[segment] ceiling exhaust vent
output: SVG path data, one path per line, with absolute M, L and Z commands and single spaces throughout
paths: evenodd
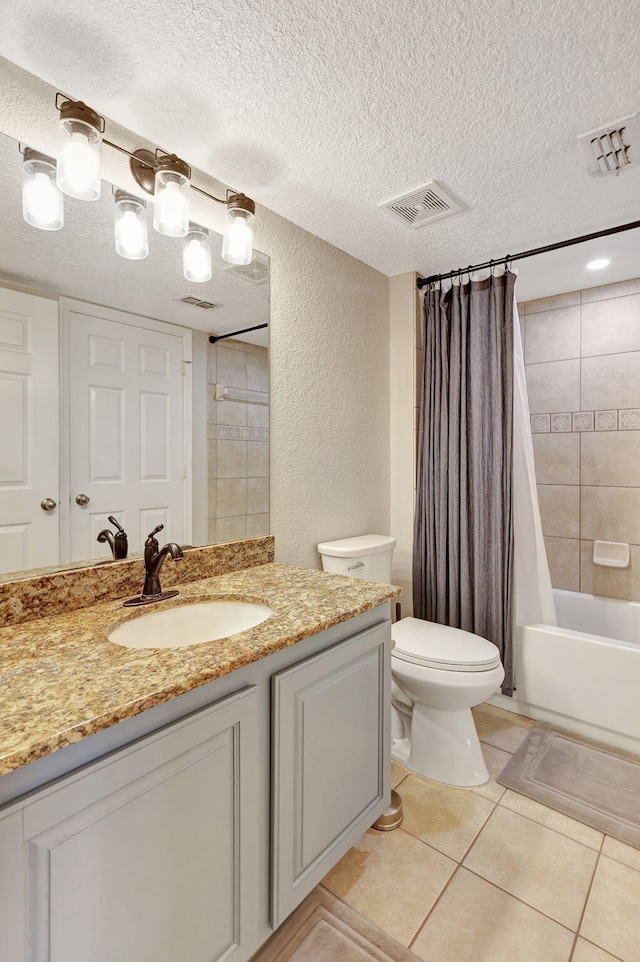
M 618 175 L 620 171 L 640 162 L 640 114 L 636 113 L 600 128 L 578 136 L 586 156 L 589 172 L 594 175 L 611 174 Z
M 216 309 L 217 305 L 211 302 L 199 299 L 190 295 L 188 295 L 175 299 L 179 302 L 187 304 L 205 310 L 212 311 Z
M 257 284 L 261 284 L 267 281 L 269 274 L 269 264 L 267 256 L 255 252 L 252 261 L 247 265 L 230 265 L 224 268 L 225 271 L 233 274 L 250 283 Z
M 414 228 L 418 228 L 432 222 L 459 212 L 465 209 L 464 205 L 456 199 L 436 181 L 431 181 L 421 187 L 377 205 L 380 208 L 387 210 L 393 217 Z

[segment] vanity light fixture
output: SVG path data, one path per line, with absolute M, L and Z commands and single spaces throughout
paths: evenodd
M 210 280 L 212 275 L 211 256 L 209 238 L 209 234 L 207 230 L 195 224 L 189 224 L 189 231 L 184 239 L 183 254 L 183 269 L 185 279 L 195 282 L 204 282 Z
M 605 258 L 599 258 L 591 261 L 586 264 L 586 268 L 590 270 L 598 270 L 602 269 L 606 267 L 611 263 L 611 259 Z
M 154 152 L 143 148 L 133 152 L 103 137 L 105 119 L 81 101 L 73 101 L 58 92 L 55 104 L 60 113 L 58 163 L 28 148 L 24 149 L 23 215 L 27 222 L 42 229 L 55 230 L 63 226 L 62 199 L 60 191 L 80 200 L 97 200 L 100 195 L 100 168 L 102 143 L 129 156 L 131 173 L 138 186 L 154 197 L 153 227 L 161 234 L 186 238 L 183 254 L 184 275 L 187 279 L 201 282 L 211 278 L 211 258 L 208 231 L 189 224 L 189 191 L 194 190 L 213 201 L 227 207 L 227 218 L 222 247 L 222 258 L 233 265 L 249 265 L 253 258 L 253 223 L 255 216 L 255 202 L 243 193 L 227 190 L 226 198 L 222 199 L 191 184 L 191 167 L 176 155 L 158 149 Z M 129 259 L 141 259 L 148 255 L 145 203 L 126 191 L 116 190 L 115 195 L 115 228 L 117 254 Z M 59 194 L 52 193 L 53 173 Z
M 149 252 L 146 209 L 146 205 L 144 201 L 122 190 L 114 190 L 114 225 L 116 252 L 121 256 L 128 259 L 136 260 L 146 258 Z
M 55 101 L 60 113 L 58 132 L 57 184 L 61 191 L 69 196 L 83 200 L 91 201 L 99 199 L 101 184 L 100 174 L 102 138 L 105 127 L 105 122 L 103 117 L 80 101 L 61 100 L 62 95 L 58 94 Z
M 30 148 L 23 148 L 23 187 L 22 191 L 24 220 L 30 225 L 43 230 L 57 230 L 62 228 L 64 223 L 64 210 L 63 195 L 56 185 L 56 165 L 53 159 Z

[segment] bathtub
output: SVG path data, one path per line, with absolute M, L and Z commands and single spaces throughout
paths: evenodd
M 640 755 L 640 604 L 562 590 L 554 590 L 558 627 L 537 624 L 518 626 L 514 640 L 516 691 L 513 699 L 497 695 L 490 700 L 494 704 Z

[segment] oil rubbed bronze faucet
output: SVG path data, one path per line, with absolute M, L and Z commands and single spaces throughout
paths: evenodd
M 174 597 L 180 593 L 176 590 L 162 592 L 159 577 L 160 570 L 165 559 L 170 554 L 173 560 L 180 560 L 184 557 L 182 549 L 178 544 L 170 542 L 160 548 L 155 535 L 163 529 L 164 525 L 160 524 L 150 533 L 145 542 L 144 554 L 145 572 L 144 586 L 140 597 L 129 599 L 122 604 L 126 606 L 144 605 Z
M 128 551 L 128 544 L 126 532 L 114 516 L 109 516 L 107 520 L 117 528 L 115 536 L 109 529 L 105 529 L 100 532 L 97 537 L 97 541 L 101 543 L 108 542 L 112 552 L 114 560 L 119 560 L 126 559 Z

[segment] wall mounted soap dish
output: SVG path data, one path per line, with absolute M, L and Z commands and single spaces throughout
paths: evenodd
M 629 544 L 594 540 L 593 559 L 593 563 L 598 565 L 623 568 L 629 567 L 630 559 L 630 551 Z

